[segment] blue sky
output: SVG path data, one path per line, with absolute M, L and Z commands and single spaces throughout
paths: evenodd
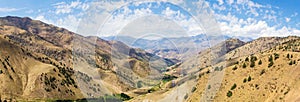
M 17 0 L 1 0 L 0 9 L 0 16 L 11 16 L 30 17 L 48 23 L 53 24 L 57 26 L 66 28 L 72 31 L 85 35 L 91 35 L 97 31 L 92 31 L 99 28 L 85 28 L 92 32 L 82 32 L 78 31 L 78 28 L 82 23 L 86 16 L 97 16 L 96 20 L 105 19 L 93 14 L 99 13 L 102 9 L 106 10 L 109 14 L 113 14 L 111 18 L 106 19 L 107 24 L 103 27 L 105 34 L 100 36 L 108 36 L 120 33 L 127 33 L 131 35 L 149 32 L 149 29 L 142 29 L 139 31 L 131 30 L 141 26 L 140 23 L 148 24 L 152 24 L 158 20 L 163 24 L 160 25 L 146 26 L 152 30 L 158 31 L 154 33 L 171 33 L 166 36 L 175 36 L 183 32 L 189 35 L 195 35 L 203 33 L 205 31 L 203 27 L 197 26 L 197 20 L 191 18 L 199 16 L 189 13 L 197 10 L 198 8 L 202 8 L 200 3 L 195 9 L 187 10 L 181 5 L 186 5 L 190 6 L 189 3 L 183 3 L 179 0 L 164 0 L 168 2 L 142 2 L 137 4 L 133 3 L 130 3 L 124 6 L 124 4 L 128 3 L 128 0 L 123 1 L 117 0 L 110 1 L 72 0 L 61 1 L 61 0 Z M 300 35 L 300 9 L 300 0 L 289 0 L 285 1 L 275 0 L 206 0 L 203 4 L 207 5 L 212 12 L 217 21 L 222 34 L 234 36 L 243 36 L 256 38 L 262 36 L 277 36 Z M 150 19 L 152 23 L 145 23 L 143 16 L 156 15 L 163 16 L 161 18 Z M 167 28 L 161 27 L 168 24 Z M 98 22 L 96 21 L 90 20 L 89 22 Z M 180 25 L 175 27 L 174 24 Z

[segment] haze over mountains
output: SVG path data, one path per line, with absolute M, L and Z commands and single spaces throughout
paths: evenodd
M 149 52 L 157 55 L 163 57 L 168 58 L 181 60 L 185 60 L 190 56 L 195 54 L 202 50 L 206 49 L 215 45 L 216 44 L 231 38 L 233 37 L 230 37 L 225 35 L 220 35 L 216 36 L 210 35 L 200 34 L 200 35 L 188 37 L 168 38 L 163 38 L 152 40 L 154 39 L 140 38 L 136 38 L 122 35 L 118 36 L 103 37 L 103 39 L 112 41 L 113 40 L 124 42 L 126 44 L 130 46 L 143 49 Z M 245 42 L 247 42 L 253 40 L 252 38 L 246 37 L 234 37 L 233 38 L 237 38 Z
M 158 40 L 137 39 L 128 37 L 104 38 L 105 40 L 101 38 L 93 36 L 82 36 L 61 28 L 26 17 L 23 18 L 8 16 L 0 18 L 0 87 L 0 100 L 7 100 L 28 101 L 59 100 L 76 100 L 86 98 L 93 100 L 104 101 L 128 101 L 137 102 L 145 100 L 158 101 L 188 101 L 192 102 L 201 100 L 230 101 L 299 101 L 300 83 L 299 65 L 300 61 L 300 38 L 297 36 L 279 37 L 263 37 L 246 42 L 236 38 L 232 38 L 221 36 L 210 36 L 200 35 L 191 37 L 158 39 Z

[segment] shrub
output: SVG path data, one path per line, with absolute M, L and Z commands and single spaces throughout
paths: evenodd
M 269 58 L 269 62 L 273 62 L 273 57 L 272 54 Z
M 243 83 L 246 83 L 247 81 L 246 77 L 243 81 Z
M 191 91 L 191 92 L 195 92 L 197 88 L 195 87 L 193 87 Z
M 248 82 L 252 80 L 251 76 L 248 77 Z
M 255 62 L 251 61 L 250 66 L 252 69 L 255 65 Z
M 292 65 L 293 63 L 292 59 L 289 63 L 289 65 Z
M 234 94 L 230 91 L 227 92 L 227 97 L 230 97 Z
M 0 68 L 0 74 L 4 73 L 3 72 Z
M 248 66 L 244 63 L 242 67 L 245 68 Z
M 233 90 L 238 86 L 234 83 L 232 87 L 231 86 L 231 90 Z
M 236 70 L 237 68 L 237 66 L 234 66 L 232 70 Z
M 287 54 L 287 58 L 290 58 L 290 54 Z
M 249 58 L 247 57 L 246 56 L 245 61 L 249 61 Z
M 261 75 L 265 73 L 265 69 L 263 69 L 260 74 Z
M 257 60 L 257 57 L 253 56 L 251 56 L 251 61 L 253 62 Z
M 262 63 L 262 61 L 260 59 L 258 63 L 260 66 Z
M 211 89 L 211 85 L 208 85 L 207 89 Z
M 274 54 L 274 58 L 275 60 L 279 58 L 279 54 L 275 53 Z
M 268 68 L 269 67 L 273 66 L 274 62 L 272 61 L 268 64 Z
M 126 94 L 122 93 L 120 95 L 121 97 L 120 98 L 124 101 L 131 99 L 131 97 Z

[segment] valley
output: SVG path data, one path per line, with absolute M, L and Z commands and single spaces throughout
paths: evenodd
M 107 40 L 94 36 L 82 36 L 62 28 L 25 17 L 24 18 L 18 17 L 9 16 L 0 18 L 0 56 L 0 99 L 10 101 L 56 101 L 60 100 L 85 101 L 126 101 L 130 102 L 151 101 L 159 102 L 172 101 L 185 101 L 190 102 L 210 100 L 217 101 L 299 101 L 300 83 L 300 73 L 299 69 L 300 57 L 300 37 L 296 36 L 280 37 L 262 37 L 245 42 L 237 38 L 224 37 L 220 36 L 208 36 L 200 35 L 188 38 L 182 38 L 179 42 L 180 38 L 170 38 L 169 40 L 175 43 L 176 47 L 169 46 L 167 39 L 163 39 L 156 41 L 141 39 L 141 41 L 131 42 L 111 38 Z M 149 45 L 141 47 L 131 43 L 144 44 Z M 197 46 L 196 48 L 190 46 L 186 46 L 187 43 Z

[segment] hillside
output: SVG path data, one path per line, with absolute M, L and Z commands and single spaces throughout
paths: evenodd
M 231 59 L 226 60 L 227 66 L 220 71 L 224 71 L 224 72 L 220 87 L 216 89 L 212 89 L 214 85 L 207 83 L 213 77 L 212 73 L 218 73 L 219 70 L 215 70 L 221 64 L 217 64 L 213 67 L 208 67 L 212 72 L 208 74 L 200 74 L 198 82 L 193 93 L 187 100 L 189 102 L 204 100 L 223 101 L 289 101 L 299 101 L 300 97 L 298 91 L 299 93 L 299 79 L 300 75 L 299 70 L 300 55 L 299 51 L 300 47 L 300 37 L 290 36 L 288 37 L 280 38 L 278 37 L 260 38 L 254 41 L 248 43 L 224 55 Z M 213 97 L 207 98 L 207 95 L 204 95 L 206 90 L 217 90 L 216 95 Z M 252 49 L 255 47 L 262 48 L 260 49 Z M 237 52 L 233 57 L 232 52 Z
M 24 18 L 8 16 L 0 18 L 0 42 L 1 47 L 6 49 L 1 49 L 1 60 L 2 64 L 0 68 L 1 76 L 0 85 L 4 87 L 0 91 L 1 99 L 25 100 L 44 99 L 77 99 L 84 98 L 103 97 L 106 95 L 114 95 L 129 91 L 137 88 L 137 81 L 145 82 L 144 80 L 151 81 L 149 80 L 157 81 L 150 76 L 155 76 L 160 75 L 163 69 L 176 63 L 171 60 L 159 57 L 155 55 L 136 48 L 129 47 L 121 42 L 115 41 L 107 41 L 97 37 L 86 37 L 76 34 L 65 29 L 57 27 L 35 20 L 26 17 Z
M 146 100 L 162 102 L 167 101 L 183 101 L 194 102 L 211 100 L 212 101 L 260 101 L 297 101 L 299 97 L 299 80 L 300 72 L 299 74 L 300 50 L 300 38 L 295 36 L 290 36 L 288 37 L 268 37 L 260 38 L 250 42 L 245 43 L 237 39 L 230 39 L 220 43 L 206 50 L 201 51 L 198 55 L 183 62 L 170 67 L 166 73 L 168 75 L 176 77 L 168 82 L 160 84 L 152 89 L 155 90 L 145 95 L 136 97 L 129 101 L 138 102 L 142 100 Z M 257 48 L 262 48 L 260 49 L 252 49 L 252 47 Z

